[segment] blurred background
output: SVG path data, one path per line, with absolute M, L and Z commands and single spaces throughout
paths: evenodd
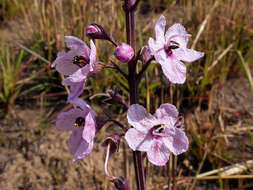
M 85 28 L 90 23 L 100 24 L 111 34 L 117 43 L 126 42 L 124 16 L 121 0 L 15 0 L 0 0 L 0 147 L 0 190 L 35 190 L 94 189 L 114 189 L 113 185 L 106 179 L 103 169 L 105 153 L 98 145 L 108 134 L 115 131 L 115 126 L 111 125 L 100 131 L 96 137 L 96 144 L 92 153 L 86 159 L 72 164 L 72 155 L 68 152 L 67 143 L 70 133 L 58 131 L 53 124 L 58 114 L 71 108 L 67 103 L 67 90 L 61 85 L 62 77 L 50 65 L 59 51 L 65 51 L 64 35 L 75 35 L 89 44 L 89 40 L 85 35 Z M 140 84 L 140 104 L 144 105 L 152 113 L 163 103 L 174 103 L 184 116 L 185 130 L 190 142 L 189 151 L 175 158 L 177 161 L 175 179 L 177 189 L 197 190 L 208 189 L 253 189 L 253 86 L 251 74 L 253 70 L 253 1 L 246 0 L 142 0 L 136 15 L 137 50 L 147 43 L 149 37 L 154 37 L 154 24 L 162 13 L 166 18 L 168 27 L 175 23 L 182 23 L 192 36 L 187 47 L 205 52 L 205 57 L 196 62 L 187 65 L 187 81 L 182 85 L 171 85 L 163 75 L 159 64 L 152 63 Z M 101 97 L 89 98 L 93 95 L 111 89 L 115 90 L 127 99 L 128 82 L 113 70 L 107 70 L 89 79 L 82 97 L 101 116 L 106 115 L 119 120 L 126 124 L 126 109 L 119 105 L 106 104 Z M 119 153 L 111 157 L 109 164 L 110 173 L 116 176 L 124 175 L 132 188 L 136 190 L 132 154 L 126 143 L 122 141 Z M 171 163 L 164 167 L 157 167 L 145 161 L 147 169 L 147 189 L 170 189 Z M 127 70 L 126 64 L 117 62 L 112 53 L 114 47 L 107 42 L 95 40 L 99 60 L 109 65 L 111 60 L 117 63 L 123 70 Z

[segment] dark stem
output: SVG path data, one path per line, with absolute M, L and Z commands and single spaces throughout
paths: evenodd
M 130 3 L 131 0 L 124 0 L 123 8 L 125 12 L 125 16 L 126 30 L 127 43 L 130 44 L 130 9 L 131 3 L 130 5 L 131 1 Z
M 125 16 L 126 24 L 127 42 L 134 50 L 136 45 L 135 38 L 135 11 L 137 7 L 138 3 L 139 0 L 137 0 L 134 4 L 133 0 L 124 0 L 124 4 Z M 137 59 L 133 58 L 128 64 L 128 80 L 129 86 L 130 104 L 137 104 L 138 102 L 138 93 L 139 95 L 138 88 L 138 84 L 136 70 Z M 138 190 L 145 190 L 145 182 L 144 169 L 142 155 L 140 151 L 133 151 L 133 155 L 135 171 L 137 187 Z M 133 6 L 137 6 L 134 9 Z
M 140 3 L 140 0 L 136 0 L 136 1 L 132 7 L 131 6 L 131 11 L 136 11 L 137 8 L 139 3 Z
M 119 45 L 110 37 L 109 39 L 108 37 L 108 41 L 109 41 L 116 47 Z

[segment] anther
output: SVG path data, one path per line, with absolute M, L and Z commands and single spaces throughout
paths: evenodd
M 170 50 L 180 48 L 180 44 L 174 41 L 170 41 L 169 45 L 168 46 L 169 51 Z
M 155 126 L 154 125 L 155 129 L 154 131 L 158 133 L 160 133 L 165 129 L 165 125 L 163 124 L 159 125 Z
M 75 122 L 74 125 L 75 128 L 82 127 L 84 127 L 85 123 L 85 119 L 81 117 L 78 117 Z
M 85 57 L 81 56 L 74 56 L 72 60 L 72 63 L 80 67 L 83 67 L 89 63 L 89 59 L 88 61 Z

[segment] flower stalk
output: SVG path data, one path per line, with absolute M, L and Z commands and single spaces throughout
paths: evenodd
M 124 2 L 123 7 L 125 12 L 126 30 L 127 43 L 135 50 L 136 41 L 135 36 L 135 14 L 139 1 L 134 2 L 133 0 L 124 0 Z M 130 104 L 137 104 L 138 102 L 138 98 L 139 94 L 138 89 L 138 83 L 137 79 L 136 66 L 138 58 L 139 57 L 135 58 L 135 57 L 129 62 L 128 63 L 128 80 L 129 88 Z M 140 151 L 133 151 L 133 156 L 135 171 L 137 187 L 138 190 L 145 190 L 145 179 L 143 162 L 142 155 Z

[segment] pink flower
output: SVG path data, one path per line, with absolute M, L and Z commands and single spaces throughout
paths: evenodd
M 137 151 L 135 150 L 146 152 L 148 160 L 152 163 L 158 166 L 165 165 L 169 158 L 171 151 L 174 155 L 178 155 L 184 152 L 188 149 L 189 142 L 182 128 L 177 126 L 176 125 L 178 114 L 178 112 L 175 106 L 170 104 L 162 104 L 156 111 L 154 115 L 147 113 L 144 107 L 137 104 L 133 104 L 129 109 L 127 115 L 128 123 L 133 127 L 128 130 L 125 135 L 125 139 L 132 150 Z
M 123 62 L 128 62 L 133 58 L 134 54 L 134 49 L 129 45 L 125 43 L 123 43 L 117 47 L 114 52 L 115 57 L 120 61 Z
M 57 128 L 64 131 L 71 130 L 72 130 L 72 133 L 68 142 L 68 144 L 69 152 L 74 155 L 74 157 L 73 161 L 76 161 L 83 158 L 87 157 L 90 153 L 93 147 L 94 139 L 96 131 L 95 119 L 95 115 L 94 111 L 90 109 L 88 105 L 83 101 L 80 99 L 76 99 L 71 103 L 77 103 L 77 105 L 81 107 L 79 108 L 72 109 L 66 112 L 62 112 L 57 118 L 56 125 Z
M 97 72 L 98 70 L 98 62 L 96 62 L 96 48 L 92 40 L 90 40 L 90 42 L 91 50 L 86 44 L 86 43 L 79 39 L 73 36 L 65 36 L 65 42 L 70 51 L 66 52 L 59 52 L 57 56 L 57 59 L 53 62 L 52 66 L 54 67 L 55 66 L 57 71 L 64 75 L 68 75 L 69 77 L 65 79 L 61 84 L 70 86 L 70 90 L 71 92 L 68 98 L 69 101 L 79 96 L 80 96 L 83 91 L 86 80 L 90 75 Z
M 184 27 L 180 24 L 175 24 L 170 27 L 165 34 L 165 28 L 166 22 L 165 18 L 162 14 L 155 24 L 156 41 L 151 37 L 148 42 L 149 43 L 149 47 L 157 62 L 161 64 L 163 72 L 168 79 L 173 83 L 179 83 L 181 84 L 185 82 L 186 76 L 186 67 L 182 61 L 189 62 L 193 62 L 204 56 L 204 53 L 196 51 L 192 49 L 188 49 L 187 47 L 188 39 L 192 36 L 187 33 Z

